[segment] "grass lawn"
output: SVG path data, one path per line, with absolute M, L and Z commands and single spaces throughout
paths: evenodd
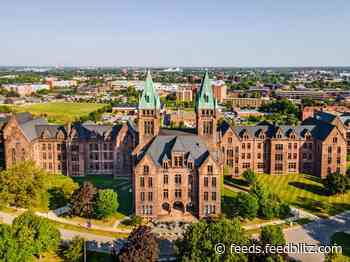
M 116 215 L 112 218 L 116 219 L 120 219 L 128 215 L 132 215 L 132 199 L 131 184 L 131 180 L 126 178 L 113 178 L 113 176 L 107 175 L 89 175 L 84 177 L 77 177 L 73 179 L 80 184 L 84 182 L 84 181 L 88 181 L 95 185 L 97 188 L 104 189 L 113 189 L 118 194 L 118 198 L 119 206 Z
M 277 175 L 258 174 L 258 181 L 262 182 L 270 190 L 278 195 L 283 200 L 293 205 L 309 211 L 322 217 L 325 217 L 339 213 L 350 209 L 350 192 L 342 195 L 328 196 L 325 192 L 324 187 L 319 178 L 307 175 L 299 174 Z M 248 190 L 248 187 L 242 178 L 230 178 L 226 177 L 224 182 L 230 185 L 244 190 Z
M 50 103 L 43 103 L 27 105 L 17 106 L 12 107 L 18 112 L 29 112 L 33 114 L 33 115 L 46 117 L 50 122 L 59 123 L 65 123 L 69 121 L 74 121 L 76 118 L 87 115 L 91 112 L 103 107 L 106 104 L 82 103 L 73 103 L 55 102 Z
M 342 246 L 342 254 L 350 258 L 350 235 L 346 233 L 342 232 L 338 232 L 334 234 L 331 239 L 331 244 L 333 245 Z
M 222 186 L 221 193 L 221 203 L 222 213 L 223 213 L 228 217 L 230 217 L 231 212 L 230 203 L 232 203 L 234 197 L 236 197 L 237 193 Z

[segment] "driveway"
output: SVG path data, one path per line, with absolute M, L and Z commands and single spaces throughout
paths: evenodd
M 288 229 L 284 231 L 287 243 L 292 243 L 294 244 L 299 243 L 314 244 L 320 246 L 329 245 L 332 235 L 337 232 L 348 231 L 350 230 L 350 211 L 348 211 L 332 217 L 328 219 L 319 219 L 317 220 L 299 227 Z M 294 258 L 302 261 L 313 262 L 324 262 L 324 254 L 296 254 L 294 253 L 289 255 Z

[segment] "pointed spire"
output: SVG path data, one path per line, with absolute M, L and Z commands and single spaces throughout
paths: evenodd
M 216 100 L 213 94 L 212 85 L 211 81 L 209 77 L 208 71 L 206 71 L 203 78 L 200 89 L 197 93 L 196 100 L 196 109 L 202 108 L 203 109 L 215 109 L 216 107 Z
M 146 75 L 146 79 L 144 85 L 144 89 L 143 89 L 141 97 L 139 101 L 139 108 L 142 109 L 160 109 L 160 99 L 155 89 L 150 70 L 148 70 Z

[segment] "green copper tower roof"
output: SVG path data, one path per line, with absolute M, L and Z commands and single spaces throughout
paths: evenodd
M 216 107 L 216 100 L 213 94 L 212 85 L 208 72 L 206 72 L 203 78 L 200 89 L 197 93 L 196 98 L 196 110 L 199 109 L 215 109 Z
M 144 86 L 141 97 L 139 101 L 139 106 L 138 104 L 139 109 L 160 109 L 160 99 L 155 89 L 150 72 L 148 70 Z

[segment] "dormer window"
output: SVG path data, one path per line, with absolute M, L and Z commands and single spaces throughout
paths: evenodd
M 228 137 L 228 143 L 232 143 L 233 140 L 232 137 Z
M 212 165 L 208 165 L 207 168 L 207 173 L 209 174 L 213 174 L 213 166 Z
M 191 171 L 193 168 L 193 163 L 192 162 L 188 162 L 188 167 Z
M 164 162 L 163 163 L 163 167 L 164 169 L 168 169 L 168 162 L 166 161 Z
M 333 143 L 337 143 L 338 141 L 337 137 L 334 137 L 333 139 Z
M 183 156 L 174 156 L 174 167 L 181 168 L 179 167 L 183 167 Z

